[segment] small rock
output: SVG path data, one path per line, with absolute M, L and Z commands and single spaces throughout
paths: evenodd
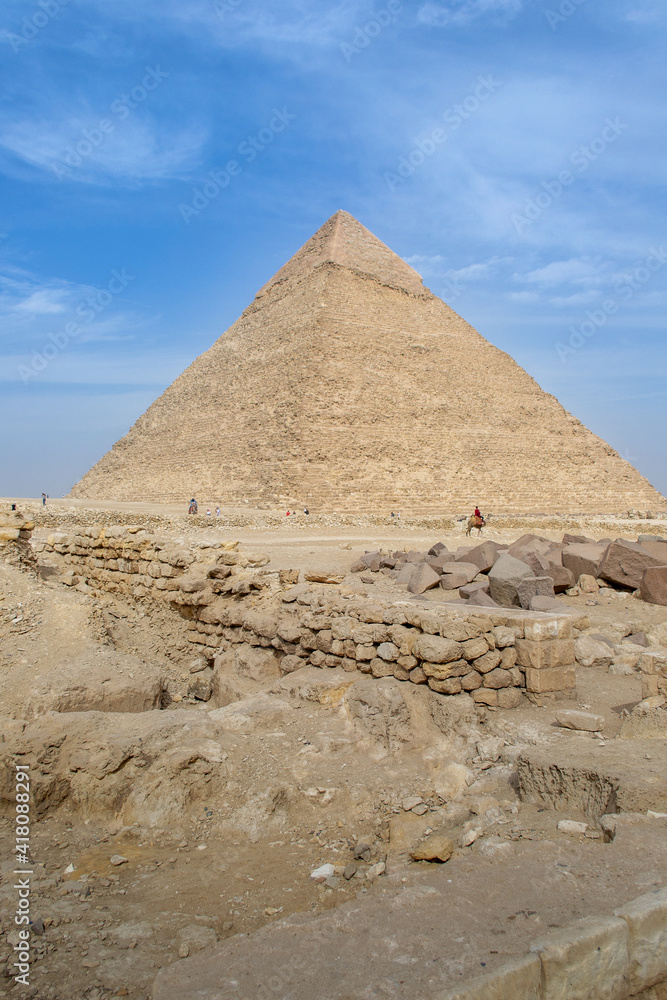
M 42 918 L 36 918 L 30 925 L 32 932 L 36 934 L 42 936 L 45 932 L 45 926 Z
M 415 806 L 421 805 L 423 801 L 420 796 L 413 796 L 407 798 L 403 800 L 402 805 L 403 810 L 407 812 L 408 811 L 413 810 Z
M 419 816 L 423 815 L 429 811 L 429 808 L 427 804 L 422 802 L 412 808 L 411 812 Z
M 359 842 L 356 846 L 353 853 L 353 857 L 357 859 L 370 860 L 371 849 L 370 845 L 364 842 Z
M 72 873 L 76 870 L 73 864 L 71 863 L 64 869 L 64 873 L 67 874 Z
M 343 872 L 343 876 L 346 880 L 350 880 L 355 874 L 357 870 L 357 865 L 351 862 L 346 865 Z
M 588 829 L 588 823 L 571 820 L 560 820 L 557 825 L 557 829 L 561 832 L 572 834 L 585 834 Z
M 190 955 L 190 950 L 189 945 L 185 942 L 180 944 L 178 952 L 180 958 L 186 958 Z
M 453 841 L 449 838 L 441 835 L 433 834 L 425 839 L 419 846 L 410 852 L 412 858 L 416 861 L 423 860 L 445 862 L 451 857 L 454 849 Z
M 469 830 L 467 833 L 462 834 L 459 840 L 459 846 L 464 847 L 471 846 L 478 838 L 483 831 L 479 828 Z
M 274 916 L 281 912 L 282 908 L 268 907 L 264 909 L 264 914 L 267 916 Z
M 323 884 L 330 889 L 334 889 L 338 887 L 340 883 L 340 879 L 334 876 L 331 876 L 325 880 Z
M 574 710 L 561 710 L 556 713 L 556 720 L 562 727 L 580 731 L 595 732 L 599 732 L 604 728 L 605 720 L 603 716 L 587 712 Z
M 314 870 L 310 874 L 310 878 L 319 883 L 323 882 L 328 878 L 333 877 L 335 869 L 333 864 L 327 863 Z
M 129 861 L 126 857 L 119 855 L 114 855 L 110 857 L 110 864 L 114 866 L 119 866 Z

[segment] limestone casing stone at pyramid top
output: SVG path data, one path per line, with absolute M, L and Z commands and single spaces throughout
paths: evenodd
M 73 489 L 70 496 L 93 499 L 185 502 L 194 495 L 204 503 L 269 502 L 328 510 L 470 510 L 478 503 L 483 510 L 621 512 L 630 508 L 665 510 L 667 502 L 631 465 L 572 416 L 505 353 L 491 344 L 423 285 L 419 274 L 347 213 L 337 211 L 260 291 L 238 320 L 175 380 L 113 447 Z

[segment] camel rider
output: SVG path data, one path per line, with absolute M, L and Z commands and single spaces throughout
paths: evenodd
M 483 517 L 480 511 L 478 506 L 476 506 L 474 512 L 474 517 L 478 519 L 483 520 Z

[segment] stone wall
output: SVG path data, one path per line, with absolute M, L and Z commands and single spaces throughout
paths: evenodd
M 141 600 L 165 602 L 179 615 L 192 647 L 209 661 L 240 644 L 270 648 L 283 674 L 308 664 L 320 668 L 337 667 L 378 677 L 393 676 L 402 681 L 425 685 L 446 696 L 468 691 L 477 704 L 507 708 L 517 707 L 524 693 L 535 702 L 574 691 L 574 627 L 572 615 L 546 614 L 509 609 L 460 609 L 418 600 L 393 601 L 365 598 L 345 587 L 300 583 L 298 570 L 274 571 L 267 567 L 268 558 L 239 551 L 236 542 L 195 542 L 152 535 L 137 527 L 121 528 L 87 528 L 71 534 L 59 532 L 33 543 L 40 559 L 57 567 L 64 583 L 93 594 L 110 593 Z
M 24 569 L 32 569 L 35 564 L 34 552 L 30 544 L 32 533 L 35 527 L 34 521 L 28 520 L 20 511 L 11 509 L 11 505 L 7 504 L 0 508 L 0 560 Z
M 532 942 L 529 953 L 520 958 L 512 960 L 494 971 L 439 995 L 436 1000 L 549 1000 L 557 998 L 584 1000 L 595 997 L 607 1000 L 621 1000 L 638 995 L 667 980 L 667 889 L 652 891 L 630 901 L 616 910 L 613 916 L 600 915 L 583 918 L 548 933 Z

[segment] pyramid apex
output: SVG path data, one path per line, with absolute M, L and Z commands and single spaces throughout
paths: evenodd
M 321 266 L 334 265 L 376 280 L 383 284 L 416 294 L 427 293 L 419 274 L 348 212 L 339 208 L 271 279 L 258 291 L 258 296 L 263 296 L 273 287 L 285 281 L 298 280 Z

